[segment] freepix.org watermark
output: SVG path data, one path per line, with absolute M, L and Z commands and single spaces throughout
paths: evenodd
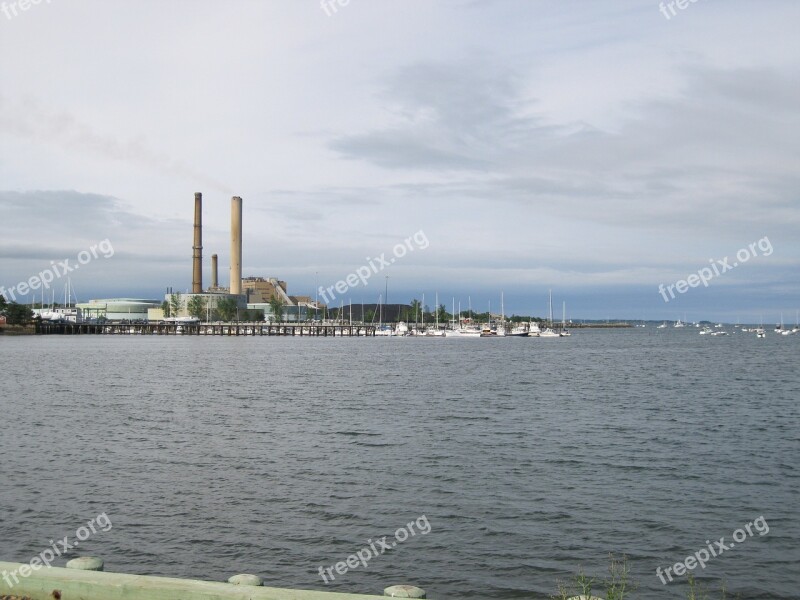
M 33 6 L 41 4 L 43 1 L 49 4 L 51 0 L 16 0 L 18 1 L 6 2 L 5 1 L 0 4 L 0 11 L 10 20 L 15 17 L 21 12 L 24 12 L 28 10 Z
M 668 578 L 669 582 L 673 582 L 672 572 L 679 577 L 695 569 L 699 566 L 704 569 L 708 561 L 713 557 L 719 556 L 726 551 L 734 548 L 737 543 L 741 543 L 754 536 L 753 527 L 761 537 L 769 533 L 769 526 L 764 517 L 760 517 L 733 532 L 733 541 L 726 543 L 724 536 L 712 544 L 709 540 L 704 541 L 708 546 L 687 557 L 682 562 L 678 562 L 662 571 L 660 565 L 656 570 L 656 574 L 664 585 L 668 583 L 664 576 Z
M 329 17 L 338 12 L 338 7 L 344 7 L 349 6 L 350 0 L 320 0 L 321 7 L 326 14 Z
M 429 240 L 422 229 L 400 243 L 395 245 L 392 252 L 393 256 L 387 259 L 385 252 L 376 258 L 366 257 L 367 264 L 357 268 L 356 270 L 327 288 L 319 287 L 318 291 L 325 303 L 331 303 L 339 295 L 345 294 L 350 289 L 359 285 L 366 286 L 371 277 L 394 263 L 416 249 L 424 250 L 429 247 Z
M 416 535 L 415 526 L 421 535 L 427 535 L 431 530 L 431 526 L 426 516 L 422 515 L 415 520 L 396 530 L 393 540 L 387 541 L 388 536 L 384 536 L 374 541 L 370 539 L 366 540 L 368 545 L 348 557 L 343 561 L 327 568 L 319 566 L 319 573 L 326 584 L 336 579 L 334 571 L 340 575 L 344 575 L 351 569 L 355 569 L 360 565 L 366 568 L 371 559 L 381 555 L 388 550 L 392 550 L 398 544 Z
M 31 559 L 28 564 L 25 564 L 10 572 L 4 570 L 0 575 L 10 588 L 19 583 L 20 577 L 25 578 L 31 575 L 31 573 L 45 567 L 49 568 L 54 559 L 77 547 L 84 541 L 99 531 L 106 532 L 112 529 L 113 525 L 109 517 L 104 512 L 77 529 L 71 542 L 69 535 L 58 541 L 50 540 L 50 546 Z
M 106 259 L 114 256 L 114 250 L 109 238 L 91 246 L 87 250 L 83 250 L 77 254 L 76 263 L 70 265 L 71 259 L 67 259 L 60 261 L 51 261 L 50 267 L 31 277 L 27 280 L 10 287 L 7 291 L 5 287 L 0 286 L 0 295 L 13 302 L 17 302 L 16 293 L 23 297 L 41 288 L 49 289 L 51 283 L 60 278 L 76 270 L 101 256 Z
M 756 242 L 751 243 L 746 247 L 740 249 L 736 254 L 736 261 L 730 263 L 730 258 L 726 257 L 721 260 L 709 259 L 710 267 L 701 268 L 695 273 L 690 274 L 685 280 L 681 280 L 667 286 L 660 284 L 658 290 L 666 303 L 676 298 L 675 291 L 681 294 L 685 293 L 690 288 L 698 287 L 702 283 L 706 288 L 712 279 L 758 256 L 757 250 L 761 250 L 761 256 L 770 256 L 773 252 L 773 248 L 769 239 L 765 236 Z M 671 298 L 666 297 L 668 292 Z
M 685 10 L 689 5 L 697 2 L 699 0 L 673 0 L 666 2 L 660 2 L 659 9 L 666 19 L 668 20 L 677 15 L 676 6 L 680 10 Z

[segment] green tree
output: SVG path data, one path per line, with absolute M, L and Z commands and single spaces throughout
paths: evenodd
M 249 309 L 245 311 L 245 319 L 250 322 L 260 322 L 264 321 L 264 309 Z
M 161 308 L 163 312 L 165 318 L 171 317 L 170 316 L 170 303 L 166 300 L 164 300 L 161 305 Z
M 277 296 L 273 296 L 269 302 L 271 309 L 274 321 L 278 322 L 282 322 L 284 317 L 284 304 L 282 300 Z
M 4 302 L 2 310 L 7 318 L 7 324 L 12 325 L 25 325 L 33 318 L 34 314 L 32 310 L 27 306 L 19 304 L 15 302 L 5 303 Z
M 420 321 L 421 313 L 422 308 L 421 303 L 418 299 L 412 299 L 410 306 L 410 316 L 411 314 L 410 320 L 413 319 L 415 323 Z
M 187 307 L 187 310 L 190 316 L 203 320 L 206 316 L 207 299 L 201 296 L 193 295 L 189 300 Z
M 237 314 L 238 302 L 232 298 L 223 298 L 217 302 L 217 311 L 221 320 L 228 322 L 232 321 Z
M 448 313 L 444 304 L 440 304 L 438 308 L 438 319 L 440 323 L 446 323 L 450 318 L 450 314 Z
M 177 317 L 180 313 L 183 307 L 183 299 L 181 293 L 174 293 L 170 295 L 169 303 L 170 313 L 171 317 Z

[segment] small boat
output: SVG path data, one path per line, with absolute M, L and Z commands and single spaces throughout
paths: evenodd
M 662 324 L 657 326 L 657 329 L 665 329 L 667 328 L 667 324 L 665 320 Z
M 757 339 L 758 338 L 764 338 L 766 337 L 766 333 L 764 329 L 763 328 L 759 328 L 755 330 Z
M 679 319 L 678 319 L 673 326 L 675 328 L 681 328 L 685 327 L 685 324 Z
M 724 331 L 716 331 L 711 333 L 712 336 L 725 336 L 729 335 L 728 332 Z
M 712 334 L 713 332 L 711 328 L 707 326 L 706 326 L 698 333 L 701 335 L 705 335 Z

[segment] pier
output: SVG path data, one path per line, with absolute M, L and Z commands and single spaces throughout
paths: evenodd
M 102 560 L 90 558 L 77 558 L 68 563 L 67 568 L 45 567 L 40 562 L 35 565 L 0 562 L 0 573 L 14 573 L 14 577 L 8 575 L 11 585 L 0 577 L 0 598 L 10 597 L 31 600 L 171 600 L 181 599 L 204 600 L 384 600 L 388 596 L 399 598 L 426 598 L 425 590 L 409 585 L 396 585 L 385 588 L 382 596 L 264 587 L 260 577 L 252 575 L 234 575 L 226 582 L 216 582 L 103 572 Z M 91 566 L 92 562 L 99 563 L 99 567 Z M 87 564 L 71 565 L 82 561 Z
M 35 334 L 40 335 L 179 335 L 200 336 L 204 335 L 219 336 L 292 336 L 327 337 L 375 337 L 376 325 L 320 324 L 248 323 L 205 324 L 201 323 L 93 323 L 51 322 L 43 321 L 34 323 Z

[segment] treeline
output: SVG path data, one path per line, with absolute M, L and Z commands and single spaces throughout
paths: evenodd
M 235 320 L 250 322 L 259 322 L 264 320 L 264 311 L 260 309 L 240 309 L 236 300 L 232 298 L 224 298 L 217 301 L 214 306 L 209 306 L 208 299 L 200 296 L 193 296 L 186 302 L 180 293 L 170 294 L 169 300 L 165 300 L 161 306 L 165 317 L 178 316 L 185 309 L 189 316 L 202 320 L 231 322 Z M 283 317 L 283 308 L 280 313 Z
M 31 321 L 34 315 L 33 311 L 28 306 L 20 304 L 16 302 L 8 302 L 4 296 L 0 294 L 0 315 L 6 316 L 6 323 L 9 325 L 26 325 Z

